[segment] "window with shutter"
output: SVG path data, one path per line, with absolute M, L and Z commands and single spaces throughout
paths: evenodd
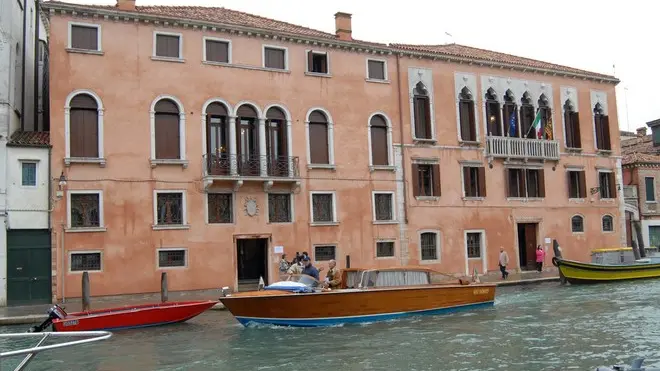
M 325 114 L 320 111 L 313 111 L 309 116 L 309 138 L 310 164 L 330 164 L 328 139 L 328 120 Z
M 564 116 L 566 139 L 566 148 L 581 148 L 581 143 L 579 121 L 579 117 L 578 112 L 575 112 L 574 106 L 570 100 L 566 100 L 564 107 Z
M 459 118 L 461 139 L 464 141 L 477 141 L 476 132 L 476 126 L 474 110 L 474 102 L 472 96 L 468 88 L 464 86 L 459 97 Z
M 414 91 L 413 104 L 415 139 L 433 139 L 432 126 L 431 128 L 432 123 L 430 105 L 430 100 L 426 86 L 421 81 L 416 84 Z
M 463 173 L 464 193 L 465 197 L 485 197 L 486 193 L 485 180 L 485 169 L 482 167 L 472 167 L 465 166 L 463 169 Z
M 229 59 L 230 49 L 230 42 L 228 41 L 212 39 L 205 39 L 205 55 L 206 61 L 212 62 L 225 63 L 230 63 L 230 57 Z
M 98 111 L 98 104 L 92 96 L 82 93 L 75 96 L 70 103 L 70 120 L 69 124 L 70 154 L 71 158 L 98 158 L 99 154 L 98 147 L 99 141 L 98 122 L 99 124 Z
M 386 65 L 384 61 L 378 60 L 368 60 L 367 63 L 368 75 L 368 79 L 375 80 L 379 80 L 383 81 L 386 80 Z
M 323 52 L 307 51 L 308 60 L 307 64 L 308 72 L 310 73 L 325 74 L 329 73 L 328 61 L 328 57 L 327 53 Z
M 161 99 L 155 106 L 154 122 L 155 138 L 155 159 L 181 159 L 180 146 L 180 113 L 177 104 L 171 100 L 167 99 Z
M 493 88 L 489 88 L 485 96 L 486 119 L 487 121 L 487 135 L 494 136 L 502 136 L 502 132 L 500 112 L 500 105 L 495 92 Z
M 162 34 L 156 33 L 156 39 L 155 56 L 159 57 L 172 58 L 183 58 L 180 54 L 180 47 L 181 37 L 180 35 Z
M 264 47 L 264 67 L 269 68 L 285 70 L 286 68 L 286 49 L 273 47 Z
M 100 25 L 82 25 L 72 24 L 70 27 L 70 46 L 72 49 L 76 49 L 94 51 L 100 51 L 99 39 L 100 31 Z
M 379 166 L 385 166 L 389 165 L 388 127 L 384 117 L 380 115 L 374 115 L 370 121 L 370 133 L 371 147 L 372 165 Z

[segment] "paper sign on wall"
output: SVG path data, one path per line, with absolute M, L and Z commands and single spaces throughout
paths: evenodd
M 546 236 L 545 241 L 546 244 L 550 244 L 552 241 L 552 239 L 551 238 L 547 238 Z
M 277 254 L 281 254 L 285 251 L 284 250 L 283 246 L 275 246 L 274 249 L 274 253 Z

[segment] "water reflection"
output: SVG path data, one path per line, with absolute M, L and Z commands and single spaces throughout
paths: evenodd
M 535 370 L 590 370 L 601 364 L 628 363 L 635 355 L 647 356 L 648 366 L 660 366 L 660 359 L 656 351 L 660 343 L 660 302 L 652 299 L 660 294 L 658 281 L 609 285 L 560 287 L 555 283 L 537 286 L 499 289 L 495 307 L 442 316 L 413 318 L 374 324 L 312 329 L 268 327 L 244 328 L 227 313 L 211 311 L 185 324 L 150 329 L 119 332 L 108 341 L 38 356 L 30 370 L 97 370 L 102 371 L 147 370 L 303 370 L 328 368 L 346 370 L 430 370 L 447 369 L 460 371 L 493 370 L 530 371 Z M 0 329 L 0 331 L 24 331 L 26 326 Z M 3 350 L 8 349 L 6 342 L 0 344 Z

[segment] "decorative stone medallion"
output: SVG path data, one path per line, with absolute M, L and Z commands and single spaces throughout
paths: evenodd
M 258 215 L 259 210 L 258 205 L 256 199 L 255 199 L 251 197 L 246 197 L 245 199 L 244 206 L 244 210 L 246 215 L 252 217 Z

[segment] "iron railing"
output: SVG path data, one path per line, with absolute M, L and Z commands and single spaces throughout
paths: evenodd
M 293 178 L 299 177 L 299 158 L 296 156 L 273 156 L 216 154 L 204 154 L 205 176 L 230 177 L 242 176 L 243 177 L 270 177 Z
M 487 155 L 493 157 L 517 159 L 560 160 L 559 142 L 553 140 L 531 139 L 511 137 L 487 136 Z

